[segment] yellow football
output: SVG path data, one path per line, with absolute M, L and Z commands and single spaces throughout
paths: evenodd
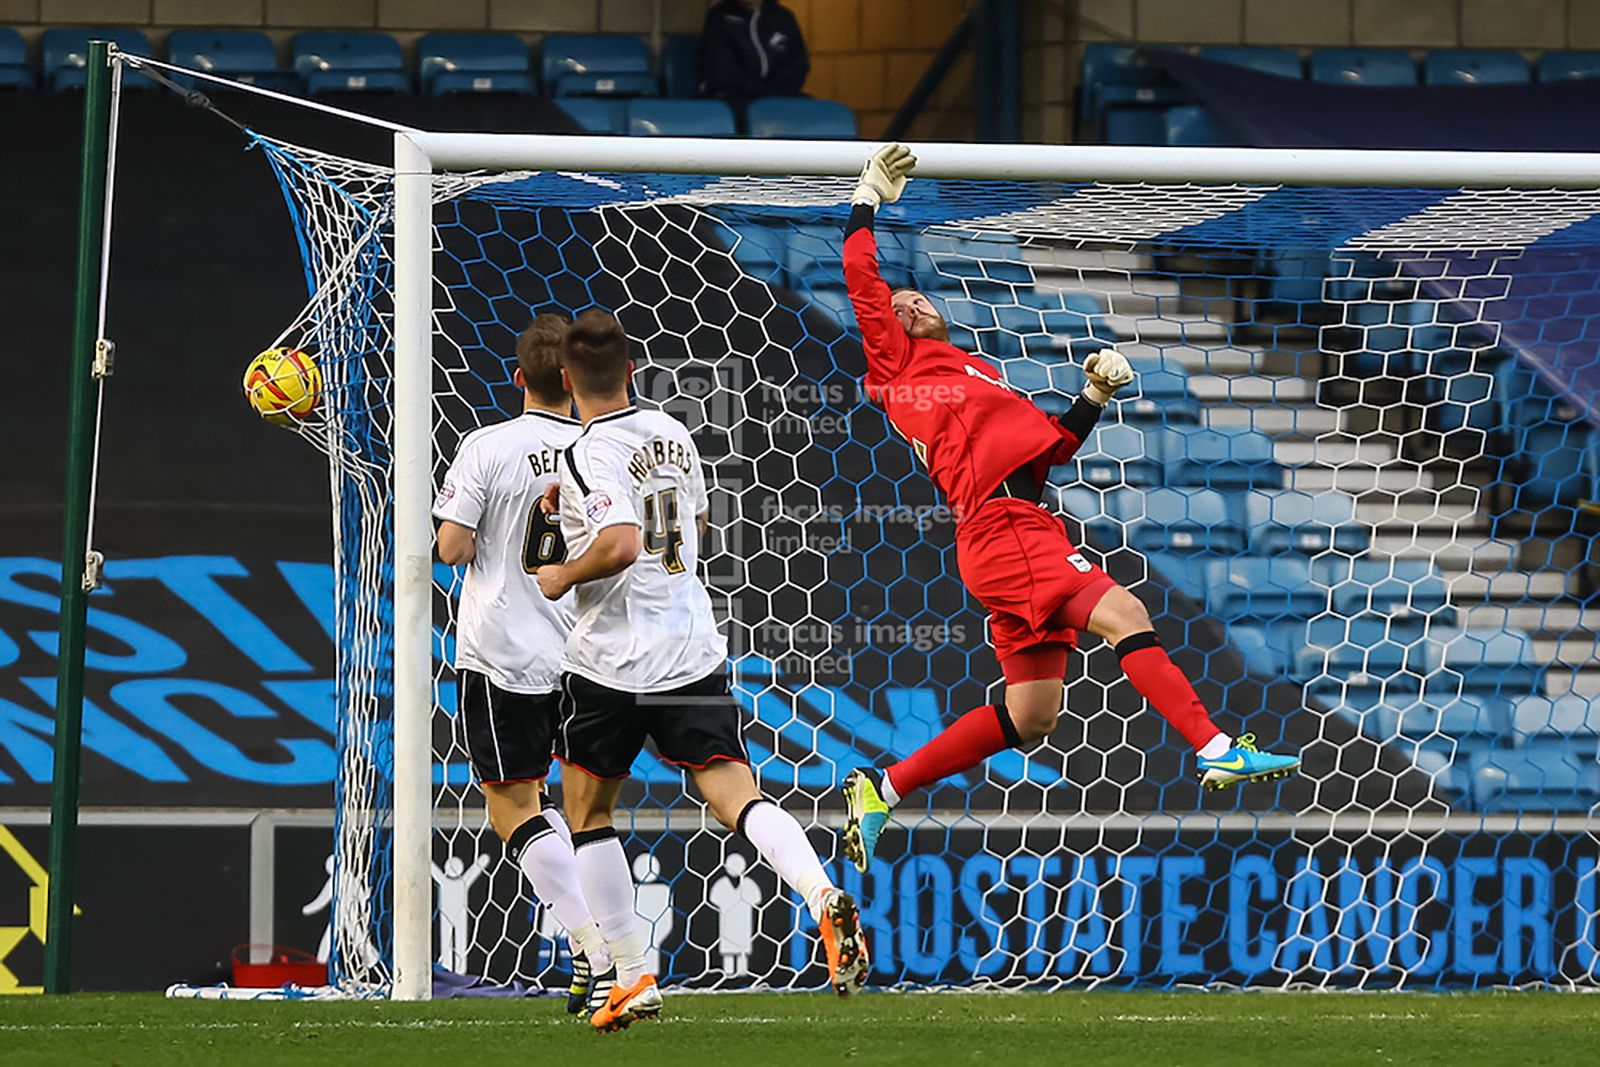
M 306 352 L 289 348 L 274 348 L 262 352 L 249 364 L 243 379 L 244 392 L 251 405 L 261 417 L 276 424 L 287 425 L 307 418 L 315 411 L 322 391 L 322 375 L 315 361 Z

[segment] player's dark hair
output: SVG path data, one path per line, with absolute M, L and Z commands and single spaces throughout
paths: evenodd
M 575 388 L 586 393 L 603 394 L 612 393 L 625 388 L 628 376 L 628 340 L 620 322 L 608 312 L 598 309 L 589 309 L 580 314 L 567 332 L 562 349 L 562 362 Z
M 565 315 L 556 313 L 541 313 L 535 317 L 518 338 L 516 348 L 518 366 L 522 372 L 526 389 L 539 401 L 554 406 L 561 404 L 569 399 L 561 379 L 561 355 L 563 343 L 572 323 Z

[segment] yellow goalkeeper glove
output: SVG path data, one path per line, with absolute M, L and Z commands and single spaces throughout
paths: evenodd
M 1085 358 L 1084 367 L 1086 379 L 1083 395 L 1092 402 L 1102 406 L 1108 403 L 1116 391 L 1132 382 L 1134 378 L 1134 372 L 1127 358 L 1113 349 L 1104 349 Z
M 917 161 L 907 147 L 896 142 L 884 146 L 868 158 L 863 168 L 858 185 L 852 198 L 852 203 L 869 205 L 875 208 L 884 203 L 893 203 L 899 199 Z

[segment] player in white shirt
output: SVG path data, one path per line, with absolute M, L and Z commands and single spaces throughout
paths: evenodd
M 474 432 L 463 439 L 434 504 L 440 560 L 467 569 L 457 617 L 455 666 L 458 680 L 458 713 L 465 731 L 471 764 L 485 798 L 490 823 L 538 897 L 568 932 L 573 944 L 573 981 L 567 1008 L 576 1014 L 603 1002 L 610 985 L 610 955 L 582 893 L 570 831 L 558 811 L 541 807 L 541 791 L 550 766 L 559 705 L 559 657 L 574 620 L 573 597 L 552 601 L 541 594 L 533 574 L 539 566 L 566 558 L 559 525 L 538 505 L 546 488 L 556 485 L 558 457 L 580 434 L 559 369 L 560 346 L 570 323 L 562 315 L 542 314 L 519 336 L 514 380 L 524 393 L 521 416 Z
M 648 737 L 662 760 L 685 767 L 715 818 L 744 837 L 800 896 L 821 928 L 832 986 L 843 997 L 863 984 L 870 963 L 855 901 L 832 885 L 798 821 L 759 793 L 742 741 L 742 711 L 731 695 L 725 644 L 697 569 L 710 506 L 700 456 L 687 430 L 667 414 L 633 407 L 627 391 L 633 368 L 622 326 L 608 313 L 592 309 L 577 317 L 563 344 L 563 382 L 573 395 L 584 430 L 562 457 L 558 512 L 569 552 L 566 562 L 539 567 L 536 577 L 544 595 L 556 601 L 576 588 L 578 618 L 562 658 L 564 696 L 557 756 L 572 770 L 563 789 L 583 887 L 618 969 L 608 1002 L 589 1017 L 596 1029 L 615 1030 L 660 1013 L 661 997 L 647 965 L 648 941 L 635 909 L 632 873 L 611 820 L 620 787 Z

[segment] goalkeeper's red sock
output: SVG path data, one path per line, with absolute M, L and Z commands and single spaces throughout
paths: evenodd
M 1155 633 L 1147 631 L 1126 637 L 1115 646 L 1115 651 L 1128 678 L 1154 709 L 1185 737 L 1197 752 L 1224 733 L 1214 724 L 1188 679 L 1171 661 Z
M 1021 745 L 1020 739 L 1004 704 L 982 706 L 971 710 L 911 755 L 888 768 L 884 779 L 887 786 L 885 800 L 892 806 L 908 793 L 946 777 L 973 768 L 1004 749 Z

